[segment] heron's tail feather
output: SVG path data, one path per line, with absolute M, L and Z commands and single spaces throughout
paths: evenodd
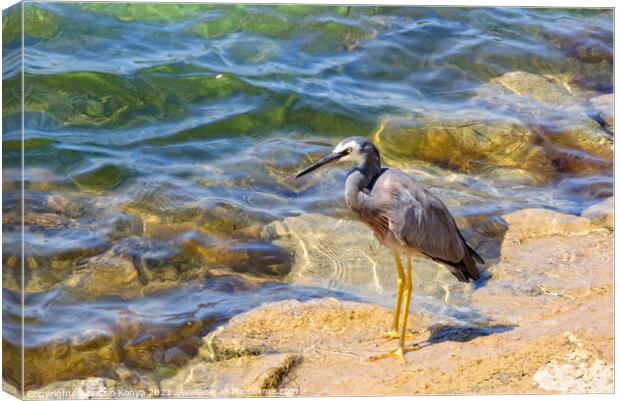
M 424 254 L 428 257 L 447 266 L 451 273 L 461 282 L 468 282 L 471 280 L 476 280 L 480 279 L 480 272 L 477 266 L 476 262 L 483 264 L 485 263 L 481 256 L 465 241 L 460 231 L 459 234 L 463 242 L 465 249 L 464 256 L 460 261 L 456 262 L 447 261 L 427 254 Z
M 477 280 L 481 277 L 475 261 L 472 256 L 469 252 L 465 252 L 464 258 L 457 262 L 452 262 L 436 258 L 431 257 L 432 259 L 445 265 L 450 271 L 459 281 L 464 282 L 468 282 L 471 280 Z
M 468 244 L 465 242 L 466 247 L 470 254 L 477 263 L 486 264 L 486 263 L 482 257 Z
M 473 258 L 476 262 L 483 264 L 486 264 L 484 260 L 482 258 L 467 242 L 460 231 L 459 230 L 459 235 L 468 252 Z
M 466 276 L 465 271 L 462 266 L 458 266 L 463 263 L 462 262 L 462 261 L 457 264 L 446 264 L 446 265 L 452 274 L 461 282 L 468 282 L 471 280 Z
M 481 260 L 480 256 L 474 251 L 466 244 L 466 251 L 463 259 L 459 263 L 459 267 L 461 270 L 465 270 L 463 273 L 466 271 L 466 276 L 468 279 L 477 280 L 480 278 L 480 274 L 479 270 L 475 261 L 476 256 Z

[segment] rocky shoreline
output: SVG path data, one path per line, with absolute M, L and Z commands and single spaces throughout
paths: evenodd
M 420 349 L 407 354 L 407 366 L 393 358 L 370 363 L 367 358 L 395 345 L 379 336 L 391 323 L 391 310 L 376 305 L 326 298 L 302 302 L 292 300 L 265 304 L 235 317 L 203 338 L 197 357 L 163 380 L 136 375 L 130 371 L 110 377 L 98 377 L 54 383 L 25 395 L 30 398 L 62 394 L 71 398 L 100 397 L 187 397 L 281 395 L 368 395 L 585 392 L 606 393 L 613 391 L 613 202 L 611 198 L 575 216 L 542 209 L 526 209 L 502 216 L 508 226 L 501 243 L 499 260 L 488 268 L 492 278 L 471 293 L 471 301 L 478 313 L 490 319 L 486 324 L 459 325 L 449 322 L 430 322 L 414 307 L 410 317 L 411 337 L 408 341 L 420 345 Z

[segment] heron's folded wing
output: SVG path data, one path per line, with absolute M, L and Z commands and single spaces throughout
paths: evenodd
M 458 262 L 463 259 L 465 251 L 463 241 L 459 233 L 456 223 L 448 210 L 440 200 L 415 181 L 411 183 L 406 182 L 389 187 L 391 202 L 387 212 L 390 232 L 404 245 L 414 248 L 430 257 L 449 262 Z

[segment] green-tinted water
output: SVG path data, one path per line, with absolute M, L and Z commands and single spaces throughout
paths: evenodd
M 167 371 L 185 363 L 195 352 L 200 337 L 229 317 L 261 303 L 281 299 L 331 295 L 392 304 L 392 260 L 373 247 L 368 254 L 386 264 L 371 264 L 350 255 L 319 244 L 325 268 L 300 268 L 295 249 L 265 233 L 287 217 L 291 231 L 309 236 L 300 240 L 315 244 L 317 232 L 340 229 L 328 217 L 350 219 L 341 191 L 347 169 L 331 169 L 297 182 L 284 178 L 328 150 L 343 137 L 356 134 L 374 138 L 387 164 L 406 169 L 442 196 L 474 245 L 492 262 L 504 228 L 499 215 L 518 208 L 542 207 L 575 213 L 612 193 L 613 139 L 601 113 L 590 99 L 613 92 L 613 13 L 609 10 L 269 6 L 234 6 L 187 4 L 28 3 L 24 14 L 25 228 L 26 356 L 27 386 L 97 374 L 112 375 L 119 364 L 152 372 Z M 19 295 L 21 263 L 15 252 L 20 240 L 20 13 L 12 10 L 3 14 L 3 129 L 4 219 L 3 223 L 4 351 L 17 358 L 19 342 Z M 437 319 L 479 320 L 467 303 L 468 290 L 426 261 L 415 285 L 416 306 Z M 330 244 L 355 244 L 372 237 L 369 231 Z M 6 358 L 5 377 L 14 383 L 19 373 Z M 325 216 L 318 222 L 296 217 L 309 213 Z

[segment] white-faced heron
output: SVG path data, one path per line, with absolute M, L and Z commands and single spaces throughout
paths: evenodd
M 355 216 L 370 227 L 380 242 L 392 249 L 398 274 L 398 285 L 392 331 L 388 334 L 393 338 L 399 338 L 398 347 L 389 353 L 373 357 L 371 360 L 376 360 L 389 356 L 399 356 L 403 358 L 405 351 L 416 349 L 415 345 L 406 347 L 404 343 L 412 285 L 411 268 L 411 256 L 425 256 L 446 266 L 459 281 L 466 282 L 479 279 L 480 275 L 476 262 L 484 263 L 483 259 L 465 241 L 448 209 L 440 200 L 414 178 L 397 169 L 382 168 L 378 149 L 368 139 L 361 137 L 350 137 L 339 143 L 330 154 L 301 171 L 294 178 L 298 178 L 322 166 L 332 162 L 349 160 L 357 163 L 345 180 L 345 198 L 348 206 Z M 404 253 L 407 257 L 407 270 L 405 274 L 399 253 Z M 404 317 L 399 334 L 399 321 L 404 292 Z

